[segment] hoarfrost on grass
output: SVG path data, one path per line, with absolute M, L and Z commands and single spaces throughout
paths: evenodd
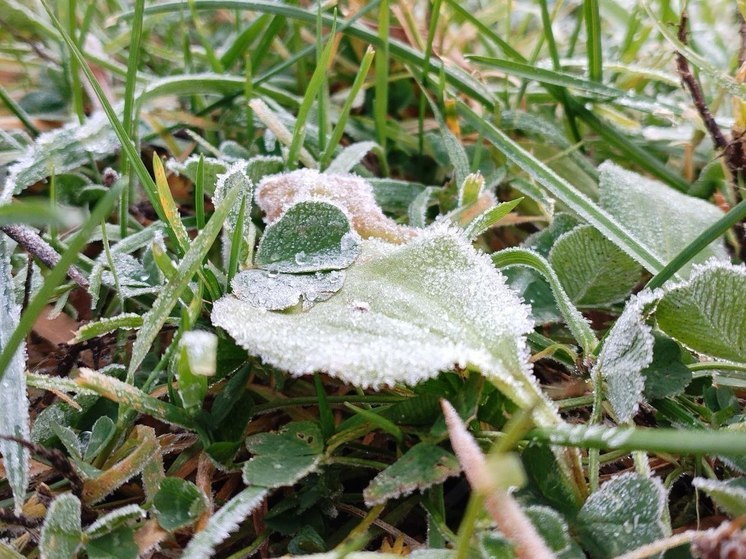
M 366 180 L 354 175 L 321 173 L 312 169 L 304 169 L 291 172 L 265 177 L 257 187 L 256 196 L 257 205 L 265 212 L 265 220 L 270 224 L 276 221 L 288 207 L 300 201 L 318 198 L 323 198 L 331 201 L 344 208 L 351 217 L 354 229 L 364 238 L 376 237 L 392 242 L 403 242 L 414 234 L 411 229 L 397 224 L 391 219 L 385 216 L 376 202 L 372 186 Z
M 394 245 L 377 241 L 364 241 L 361 257 L 347 271 L 345 285 L 334 297 L 301 313 L 278 313 L 260 309 L 234 296 L 226 296 L 214 304 L 212 322 L 224 329 L 252 354 L 260 356 L 264 361 L 296 375 L 324 371 L 356 386 L 373 388 L 400 383 L 415 384 L 453 366 L 478 368 L 520 406 L 531 406 L 539 398 L 536 415 L 540 423 L 553 424 L 558 420 L 553 405 L 542 394 L 531 374 L 525 337 L 534 328 L 526 307 L 506 285 L 503 277 L 492 265 L 488 256 L 476 252 L 460 231 L 441 225 L 424 232 L 406 245 Z
M 624 169 L 607 160 L 599 167 L 600 177 L 600 200 L 602 207 L 622 223 L 662 262 L 667 263 L 707 228 L 723 216 L 722 211 L 708 202 L 682 193 L 657 181 Z M 700 252 L 692 261 L 701 263 L 712 257 L 726 260 L 727 254 L 723 241 L 718 239 Z M 681 270 L 686 274 L 692 268 L 690 263 Z

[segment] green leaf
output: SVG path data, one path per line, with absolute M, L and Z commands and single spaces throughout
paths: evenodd
M 176 477 L 167 477 L 161 481 L 160 489 L 153 499 L 153 504 L 156 509 L 159 524 L 165 529 L 171 532 L 190 525 L 197 521 L 202 513 L 206 510 L 207 500 L 203 492 L 192 482 Z
M 486 210 L 471 222 L 465 229 L 465 233 L 468 238 L 473 239 L 480 235 L 498 223 L 503 218 L 509 214 L 524 198 L 519 198 L 507 202 L 501 203 Z
M 256 269 L 250 269 L 236 275 L 231 283 L 233 295 L 255 307 L 270 310 L 281 310 L 293 307 L 302 301 L 304 305 L 327 300 L 343 287 L 345 276 L 345 271 L 317 272 L 313 274 L 283 274 Z
M 77 551 L 82 541 L 81 518 L 81 503 L 77 497 L 68 492 L 59 496 L 53 501 L 48 510 L 42 528 L 39 546 L 42 559 L 74 559 L 77 555 Z
M 724 511 L 733 518 L 746 514 L 746 477 L 740 477 L 724 481 L 720 481 L 703 478 L 695 478 L 692 483 L 696 488 L 703 491 Z
M 284 430 L 278 433 L 262 433 L 249 437 L 246 441 L 246 448 L 255 455 L 243 465 L 243 479 L 248 485 L 272 488 L 292 485 L 316 469 L 320 462 L 323 448 L 323 436 L 318 425 L 311 422 L 290 423 Z
M 525 509 L 525 513 L 534 525 L 537 531 L 547 544 L 552 552 L 556 555 L 557 559 L 584 559 L 585 555 L 575 541 L 571 538 L 567 523 L 563 517 L 554 510 L 548 507 L 540 506 L 532 506 Z
M 707 228 L 723 217 L 723 213 L 715 206 L 707 202 L 681 193 L 660 182 L 623 169 L 608 160 L 600 166 L 600 201 L 602 206 L 621 223 L 662 262 L 668 262 Z M 727 255 L 722 241 L 716 241 L 700 252 L 692 261 L 701 263 L 712 257 L 726 259 Z M 686 266 L 681 271 L 686 275 L 691 267 Z
M 607 397 L 619 421 L 623 423 L 631 419 L 637 411 L 645 385 L 645 378 L 641 371 L 653 361 L 653 350 L 654 340 L 651 327 L 646 324 L 644 316 L 646 306 L 655 300 L 655 296 L 649 292 L 643 292 L 628 301 L 622 314 L 614 324 L 606 338 L 593 371 L 599 371 L 607 386 Z
M 600 306 L 615 303 L 625 299 L 639 280 L 642 270 L 638 264 L 592 226 L 580 226 L 561 236 L 552 247 L 549 259 L 569 297 L 577 306 Z
M 653 361 L 642 371 L 645 381 L 644 395 L 649 400 L 660 399 L 676 395 L 682 392 L 692 380 L 692 371 L 682 362 L 682 348 L 674 341 L 658 332 L 654 332 Z
M 689 281 L 678 285 L 668 291 L 658 303 L 656 317 L 659 327 L 669 335 L 695 351 L 728 360 L 739 362 L 746 362 L 746 307 L 743 303 L 746 298 L 746 267 L 719 263 L 715 263 L 695 269 Z
M 369 141 L 357 142 L 345 147 L 334 159 L 325 170 L 326 173 L 333 174 L 341 174 L 348 173 L 370 152 L 376 149 L 380 152 L 380 148 L 375 142 Z
M 410 449 L 399 459 L 376 476 L 364 491 L 365 502 L 370 507 L 398 497 L 407 495 L 415 490 L 423 490 L 427 488 L 444 482 L 447 478 L 458 475 L 460 471 L 460 466 L 455 456 L 441 447 L 425 442 L 416 445 Z
M 210 559 L 215 556 L 215 548 L 234 531 L 245 518 L 263 502 L 268 492 L 265 488 L 249 487 L 240 492 L 219 509 L 209 520 L 205 528 L 193 537 L 183 552 L 182 559 Z
M 455 365 L 476 367 L 520 406 L 536 406 L 534 415 L 539 424 L 552 424 L 558 421 L 553 406 L 541 392 L 528 371 L 525 335 L 533 329 L 526 308 L 506 285 L 500 273 L 494 269 L 488 257 L 476 252 L 461 232 L 442 226 L 429 229 L 405 245 L 390 245 L 379 242 L 364 242 L 361 258 L 348 269 L 344 287 L 332 298 L 303 312 L 289 314 L 263 311 L 230 295 L 214 303 L 212 322 L 227 331 L 252 354 L 261 356 L 264 361 L 296 375 L 322 371 L 357 386 L 374 388 L 400 383 L 415 384 Z
M 98 518 L 95 522 L 85 529 L 85 537 L 91 539 L 95 539 L 128 526 L 145 517 L 146 513 L 143 509 L 136 505 L 130 504 L 115 509 Z
M 30 440 L 29 419 L 29 405 L 26 393 L 25 361 L 26 362 L 25 348 L 22 343 L 13 355 L 0 383 L 0 436 Z M 4 234 L 0 234 L 0 353 L 2 353 L 19 322 L 20 310 L 16 303 L 11 272 L 10 254 Z M 0 442 L 0 451 L 5 469 L 5 475 L 12 490 L 16 514 L 20 514 L 25 499 L 28 482 L 29 450 L 18 443 L 2 438 Z
M 229 163 L 221 159 L 210 157 L 204 157 L 204 171 L 205 179 L 204 183 L 205 193 L 211 195 L 214 193 L 218 175 L 225 173 L 229 167 Z M 172 159 L 167 162 L 167 169 L 171 171 L 187 177 L 195 184 L 197 180 L 197 174 L 200 158 L 201 157 L 192 155 L 182 163 Z
M 600 559 L 610 559 L 641 546 L 652 542 L 666 535 L 666 527 L 663 519 L 665 512 L 665 491 L 660 481 L 643 477 L 637 474 L 627 473 L 608 481 L 586 501 L 577 518 L 577 526 L 582 542 L 591 555 Z
M 360 242 L 345 212 L 339 207 L 331 203 L 322 201 L 308 201 L 297 203 L 289 208 L 279 219 L 267 227 L 257 250 L 256 265 L 269 271 L 298 273 L 345 269 L 360 255 Z
M 106 317 L 94 322 L 90 322 L 82 326 L 77 330 L 71 343 L 75 344 L 95 338 L 119 329 L 129 330 L 138 328 L 142 326 L 143 320 L 142 316 L 135 313 L 125 313 L 110 317 Z
M 526 474 L 531 484 L 535 486 L 547 502 L 561 513 L 571 517 L 577 514 L 581 504 L 578 500 L 571 480 L 568 476 L 568 472 L 562 469 L 555 454 L 548 445 L 534 443 L 527 446 L 521 455 Z
M 89 541 L 84 546 L 89 559 L 137 559 L 140 555 L 140 551 L 136 541 L 134 531 L 132 528 L 123 527 L 96 538 Z

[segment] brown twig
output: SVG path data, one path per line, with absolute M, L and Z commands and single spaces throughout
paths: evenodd
M 8 224 L 0 227 L 3 232 L 15 241 L 29 253 L 51 269 L 60 261 L 60 256 L 41 236 L 28 226 L 13 224 Z M 82 272 L 72 265 L 67 271 L 67 275 L 80 286 L 86 289 L 90 286 L 88 280 Z

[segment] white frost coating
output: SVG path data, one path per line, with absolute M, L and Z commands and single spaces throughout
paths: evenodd
M 723 216 L 722 211 L 706 201 L 683 194 L 660 182 L 623 169 L 607 160 L 599 167 L 600 201 L 602 206 L 628 229 L 643 244 L 663 262 L 667 263 L 708 227 Z M 712 257 L 727 259 L 727 253 L 722 240 L 717 240 L 704 249 L 693 261 L 701 263 Z M 689 272 L 691 264 L 682 269 L 683 275 Z
M 213 376 L 216 370 L 216 366 L 218 339 L 214 333 L 196 330 L 184 333 L 180 342 L 180 346 L 185 349 L 189 366 L 193 374 L 203 376 Z
M 710 496 L 721 509 L 733 517 L 741 516 L 746 510 L 746 487 L 741 482 L 744 478 L 736 478 L 726 481 L 722 481 L 703 478 L 694 478 L 693 483 L 695 488 L 702 490 Z
M 532 376 L 525 336 L 534 328 L 527 308 L 506 284 L 503 276 L 493 266 L 489 257 L 476 251 L 459 231 L 442 225 L 428 229 L 404 246 L 377 241 L 365 241 L 360 258 L 348 269 L 344 287 L 328 301 L 314 306 L 306 312 L 288 314 L 261 310 L 231 295 L 215 303 L 212 314 L 213 323 L 229 332 L 239 344 L 268 363 L 299 376 L 321 370 L 357 386 L 377 388 L 398 383 L 415 384 L 453 366 L 474 365 L 520 406 L 529 406 L 538 398 L 540 403 L 535 414 L 538 424 L 555 424 L 558 420 L 553 404 L 544 396 Z
M 391 219 L 385 216 L 375 200 L 372 186 L 362 178 L 351 174 L 325 174 L 312 169 L 303 169 L 287 173 L 268 176 L 261 181 L 256 190 L 256 202 L 265 213 L 265 219 L 268 224 L 274 223 L 292 204 L 310 199 L 324 198 L 346 209 L 350 216 L 354 228 L 364 238 L 377 237 L 392 242 L 402 242 L 414 235 L 414 230 L 397 224 Z
M 98 112 L 88 118 L 83 124 L 71 123 L 61 128 L 41 134 L 36 140 L 10 168 L 0 193 L 0 205 L 9 203 L 13 195 L 34 183 L 44 179 L 54 173 L 59 174 L 76 168 L 89 162 L 90 155 L 96 160 L 116 152 L 119 145 L 117 138 L 104 112 Z
M 0 435 L 30 440 L 28 401 L 26 393 L 25 364 L 26 358 L 25 346 L 22 342 L 16 351 L 0 381 Z M 4 350 L 19 321 L 20 311 L 15 301 L 11 272 L 10 256 L 5 243 L 4 235 L 0 235 L 0 353 Z M 20 514 L 24 502 L 28 479 L 29 450 L 15 442 L 0 439 L 0 450 L 5 468 L 7 478 L 12 490 L 14 498 L 15 513 Z
M 231 242 L 240 211 L 242 200 L 244 200 L 244 223 L 242 238 L 247 241 L 250 237 L 251 221 L 250 217 L 254 191 L 254 186 L 246 172 L 247 165 L 245 161 L 240 161 L 230 165 L 224 173 L 218 175 L 212 200 L 214 205 L 218 206 L 227 194 L 235 187 L 240 189 L 241 193 L 235 204 L 229 211 L 222 233 L 222 257 L 226 267 L 230 258 Z
M 230 535 L 230 533 L 236 530 L 241 522 L 247 517 L 262 503 L 268 492 L 265 488 L 249 487 L 239 493 L 218 510 L 209 520 L 204 529 L 196 534 L 190 541 L 182 555 L 182 559 L 209 559 L 214 557 L 215 548 Z
M 654 340 L 651 327 L 646 324 L 644 316 L 645 308 L 659 299 L 663 295 L 661 291 L 644 291 L 629 299 L 622 314 L 615 323 L 605 341 L 593 370 L 594 373 L 599 370 L 607 385 L 607 395 L 620 423 L 630 420 L 637 411 L 640 402 L 644 401 L 643 394 L 646 379 L 640 372 L 652 362 Z
M 234 296 L 256 307 L 268 310 L 283 310 L 296 305 L 302 300 L 306 303 L 312 303 L 326 300 L 343 287 L 345 276 L 344 271 L 333 271 L 326 273 L 318 272 L 314 274 L 280 274 L 257 269 L 252 269 L 237 274 L 231 282 L 232 292 Z

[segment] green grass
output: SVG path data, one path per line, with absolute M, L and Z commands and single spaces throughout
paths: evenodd
M 737 74 L 740 37 L 734 2 L 688 1 L 692 32 L 686 45 L 677 37 L 677 5 L 645 0 L 630 11 L 622 2 L 397 2 L 378 0 L 357 4 L 222 0 L 103 2 L 42 0 L 43 11 L 9 0 L 0 30 L 0 54 L 6 78 L 0 88 L 0 236 L 33 226 L 58 255 L 49 255 L 32 234 L 0 258 L 13 277 L 0 277 L 0 407 L 28 406 L 31 434 L 27 448 L 11 441 L 27 428 L 0 408 L 4 477 L 0 477 L 0 557 L 137 557 L 154 529 L 164 550 L 186 557 L 282 557 L 324 552 L 354 559 L 360 550 L 445 558 L 519 557 L 520 533 L 562 558 L 619 556 L 649 543 L 661 551 L 702 538 L 699 525 L 719 525 L 746 512 L 742 473 L 746 466 L 746 367 L 743 175 L 714 149 L 673 66 L 675 51 L 685 55 L 724 134 L 738 136 L 746 88 Z M 289 207 L 310 197 L 342 207 L 305 218 L 286 217 L 275 255 L 252 258 L 267 226 Z M 274 176 L 302 169 L 349 169 L 356 178 L 307 175 Z M 24 447 L 49 468 L 28 483 Z M 640 175 L 609 184 L 606 160 Z M 639 202 L 638 184 L 648 184 L 650 200 L 670 197 L 668 208 Z M 705 252 L 728 262 L 692 270 Z M 439 399 L 450 401 L 465 424 L 445 417 Z M 88 290 L 66 276 L 72 264 L 88 278 Z M 64 122 L 83 126 L 77 137 L 53 130 Z M 646 517 L 646 530 L 608 532 Z M 99 107 L 109 124 L 87 129 Z M 231 166 L 234 174 L 215 196 L 220 176 Z M 26 377 L 13 356 L 24 347 Z M 65 140 L 36 141 L 50 129 Z M 288 266 L 281 273 L 268 269 L 278 258 Z M 413 340 L 433 347 L 423 356 Z M 10 507 L 26 503 L 19 518 Z

